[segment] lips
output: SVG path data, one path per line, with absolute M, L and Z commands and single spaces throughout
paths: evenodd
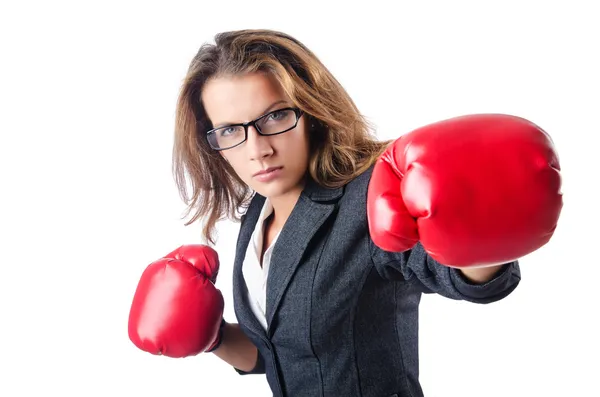
M 253 176 L 257 176 L 265 174 L 269 174 L 268 173 L 281 168 L 283 167 L 270 167 L 268 168 L 260 171 L 254 174 Z

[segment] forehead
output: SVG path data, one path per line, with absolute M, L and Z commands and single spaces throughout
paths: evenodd
M 224 76 L 211 79 L 205 83 L 202 93 L 202 102 L 208 117 L 214 125 L 249 121 L 263 114 L 265 110 L 275 102 L 288 99 L 275 78 L 266 73 L 253 73 L 239 76 Z

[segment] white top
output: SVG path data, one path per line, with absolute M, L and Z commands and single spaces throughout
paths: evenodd
M 248 298 L 253 312 L 265 330 L 267 329 L 266 312 L 266 299 L 267 281 L 273 247 L 279 236 L 279 232 L 271 244 L 264 253 L 262 267 L 260 263 L 260 255 L 262 250 L 264 233 L 264 221 L 272 214 L 273 210 L 272 204 L 266 199 L 262 209 L 254 231 L 250 239 L 242 268 L 243 275 L 248 289 Z

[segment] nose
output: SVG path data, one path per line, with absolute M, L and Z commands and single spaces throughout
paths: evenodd
M 248 126 L 248 138 L 246 144 L 249 156 L 251 160 L 259 160 L 272 155 L 274 151 L 272 147 L 268 136 L 263 136 L 258 133 L 254 126 Z

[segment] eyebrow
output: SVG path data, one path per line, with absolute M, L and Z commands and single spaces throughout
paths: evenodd
M 257 118 L 261 117 L 265 115 L 269 112 L 275 107 L 281 104 L 286 104 L 289 102 L 285 100 L 280 100 L 278 101 L 273 103 L 264 110 Z M 222 123 L 215 124 L 214 123 L 213 128 L 218 128 L 230 125 L 241 124 L 243 124 L 239 122 L 220 122 Z

